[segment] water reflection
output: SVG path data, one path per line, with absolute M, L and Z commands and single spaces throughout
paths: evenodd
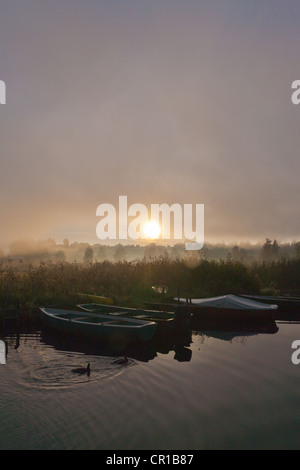
M 46 328 L 37 320 L 29 324 L 18 322 L 0 331 L 0 337 L 8 342 L 7 354 L 10 354 L 9 349 L 18 351 L 21 345 L 25 343 L 30 336 L 31 342 L 34 336 L 41 345 L 45 345 L 48 350 L 52 348 L 58 352 L 70 354 L 74 353 L 96 357 L 105 357 L 116 364 L 124 366 L 132 365 L 133 361 L 148 362 L 156 358 L 158 354 L 168 354 L 174 351 L 174 360 L 181 362 L 189 362 L 192 358 L 192 335 L 215 338 L 229 342 L 238 337 L 243 339 L 260 334 L 276 334 L 279 329 L 275 321 L 269 321 L 261 323 L 233 323 L 217 320 L 195 319 L 190 323 L 182 325 L 174 330 L 164 331 L 154 336 L 153 340 L 145 343 L 113 344 L 106 342 L 95 342 L 69 336 L 52 331 Z M 126 362 L 125 358 L 132 359 Z
M 92 341 L 87 343 L 86 340 L 77 338 L 67 337 L 43 328 L 41 329 L 41 342 L 54 348 L 60 351 L 78 352 L 91 355 L 105 356 L 115 358 L 131 358 L 143 362 L 148 362 L 156 358 L 158 354 L 168 354 L 174 350 L 174 359 L 181 361 L 185 360 L 188 356 L 186 351 L 192 342 L 192 330 L 172 331 L 160 333 L 154 337 L 152 341 L 139 343 L 128 343 L 124 345 L 106 342 Z
M 220 320 L 204 320 L 198 319 L 193 323 L 194 329 L 193 334 L 201 339 L 202 345 L 207 338 L 212 338 L 227 342 L 237 341 L 245 345 L 248 338 L 259 335 L 274 335 L 278 333 L 279 329 L 275 321 L 270 320 L 262 322 L 231 322 Z
M 164 331 L 154 336 L 153 340 L 145 343 L 111 344 L 107 342 L 91 341 L 87 342 L 84 338 L 75 338 L 49 330 L 38 322 L 28 324 L 20 322 L 0 331 L 0 338 L 5 340 L 7 347 L 7 363 L 16 373 L 18 383 L 25 387 L 41 389 L 68 388 L 82 384 L 110 379 L 122 373 L 129 367 L 137 366 L 139 362 L 149 362 L 161 355 L 168 355 L 173 354 L 173 359 L 178 362 L 190 362 L 192 358 L 192 342 L 198 342 L 197 337 L 203 345 L 208 338 L 215 338 L 229 342 L 238 339 L 245 342 L 248 337 L 260 334 L 276 334 L 279 330 L 275 322 L 252 325 L 223 324 L 212 321 L 202 321 L 198 320 L 175 329 Z M 84 373 L 74 373 L 74 370 L 83 370 Z
M 71 336 L 66 336 L 42 327 L 40 338 L 41 343 L 51 347 L 60 352 L 72 353 L 80 353 L 89 356 L 96 356 L 109 357 L 111 360 L 123 357 L 131 358 L 143 362 L 147 362 L 153 359 L 157 356 L 157 353 L 152 342 L 139 343 L 139 345 L 129 343 L 124 347 L 114 344 L 110 344 L 106 342 L 92 341 L 87 342 L 84 338 L 74 338 Z
M 126 364 L 114 361 L 117 356 L 112 356 L 109 350 L 103 350 L 67 340 L 64 341 L 62 337 L 58 338 L 40 329 L 37 333 L 28 331 L 15 334 L 11 332 L 6 336 L 6 340 L 8 352 L 7 368 L 10 377 L 15 379 L 17 383 L 23 387 L 33 389 L 54 389 L 71 388 L 82 384 L 101 381 L 107 379 L 113 378 L 123 372 L 125 368 L 131 367 L 138 364 L 133 358 L 129 358 Z M 82 369 L 86 373 L 78 373 Z M 87 370 L 87 364 L 91 365 Z M 19 344 L 16 350 L 16 344 Z
M 197 321 L 187 331 L 157 336 L 149 343 L 128 346 L 123 350 L 104 345 L 75 341 L 71 337 L 60 336 L 39 326 L 20 324 L 18 328 L 0 330 L 0 338 L 5 338 L 8 346 L 8 364 L 0 367 L 2 402 L 0 432 L 2 439 L 0 448 L 57 448 L 118 449 L 151 448 L 158 449 L 162 447 L 190 449 L 205 448 L 257 448 L 260 443 L 267 446 L 266 437 L 269 433 L 277 438 L 271 443 L 274 448 L 296 444 L 298 438 L 296 417 L 300 401 L 297 385 L 299 378 L 298 369 L 290 363 L 290 341 L 300 336 L 299 325 L 275 324 L 253 325 L 221 324 Z M 74 369 L 87 367 L 90 362 L 90 375 L 72 373 Z M 273 430 L 268 423 L 275 423 Z
M 179 362 L 190 362 L 192 358 L 192 353 L 191 349 L 188 348 L 183 346 L 177 346 L 173 349 L 175 350 L 175 354 L 174 359 L 178 361 Z
M 61 334 L 56 331 L 52 331 L 45 327 L 37 320 L 30 323 L 23 322 L 13 323 L 0 330 L 0 338 L 5 339 L 7 345 L 8 365 L 18 373 L 18 383 L 27 387 L 48 388 L 64 388 L 84 383 L 111 378 L 121 373 L 129 367 L 137 366 L 139 362 L 148 362 L 153 360 L 160 354 L 167 355 L 174 352 L 174 360 L 181 362 L 192 360 L 192 353 L 190 347 L 192 343 L 192 331 L 191 327 L 159 332 L 151 342 L 122 344 L 111 344 L 107 342 L 91 341 Z M 74 369 L 86 368 L 90 362 L 90 372 L 83 374 L 73 374 Z

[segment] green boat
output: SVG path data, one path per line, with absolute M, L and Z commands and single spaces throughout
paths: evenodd
M 80 335 L 93 339 L 101 339 L 105 338 L 118 340 L 118 338 L 124 338 L 129 341 L 142 342 L 151 340 L 157 328 L 157 324 L 151 321 L 147 321 L 131 318 L 117 317 L 119 316 L 112 317 L 106 314 L 101 314 L 49 308 L 40 308 L 43 320 L 48 327 L 53 328 L 67 334 Z
M 90 304 L 79 304 L 78 307 L 82 310 L 87 312 L 96 313 L 101 313 L 109 315 L 114 317 L 119 316 L 123 318 L 143 320 L 155 322 L 159 328 L 164 327 L 169 327 L 174 326 L 175 318 L 175 314 L 171 312 L 166 312 L 160 311 L 139 309 L 117 306 L 101 304 L 92 303 Z

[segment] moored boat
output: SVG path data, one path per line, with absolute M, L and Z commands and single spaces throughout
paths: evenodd
M 251 300 L 260 302 L 266 304 L 277 304 L 279 311 L 283 312 L 300 313 L 300 297 L 284 296 L 278 296 L 248 295 L 242 295 L 241 297 Z
M 45 324 L 64 333 L 82 335 L 92 339 L 109 338 L 113 338 L 117 339 L 122 337 L 130 341 L 148 341 L 152 339 L 157 327 L 156 323 L 133 318 L 113 317 L 106 314 L 98 314 L 94 313 L 48 308 L 40 308 Z
M 89 304 L 79 304 L 78 307 L 83 310 L 88 312 L 97 313 L 102 313 L 110 315 L 114 317 L 119 316 L 123 318 L 128 318 L 151 321 L 157 323 L 158 327 L 169 327 L 173 325 L 175 320 L 175 314 L 172 312 L 166 312 L 151 310 L 139 309 L 117 306 L 93 303 Z
M 185 299 L 180 299 L 183 308 L 189 309 L 193 316 L 203 318 L 234 319 L 242 321 L 245 320 L 273 320 L 275 316 L 278 306 L 273 304 L 267 304 L 233 295 L 227 295 L 218 297 L 199 299 L 192 299 L 187 304 Z

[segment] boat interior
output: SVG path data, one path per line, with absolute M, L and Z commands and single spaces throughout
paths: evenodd
M 54 313 L 50 313 L 54 316 L 58 318 L 65 318 L 69 320 L 76 320 L 76 322 L 88 323 L 99 324 L 103 324 L 107 325 L 107 324 L 115 326 L 120 325 L 140 326 L 139 324 L 135 324 L 133 319 L 126 318 L 118 319 L 98 317 L 98 316 L 83 315 L 79 311 L 78 313 L 65 311 L 66 312 Z

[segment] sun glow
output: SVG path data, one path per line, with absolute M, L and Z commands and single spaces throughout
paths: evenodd
M 147 238 L 155 239 L 159 238 L 159 236 L 161 232 L 160 226 L 157 222 L 153 221 L 148 221 L 144 226 L 143 230 Z

